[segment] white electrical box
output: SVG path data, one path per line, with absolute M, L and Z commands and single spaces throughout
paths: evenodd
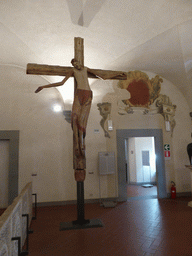
M 115 153 L 113 152 L 99 152 L 99 174 L 102 175 L 114 174 L 115 172 L 116 165 L 115 164 Z

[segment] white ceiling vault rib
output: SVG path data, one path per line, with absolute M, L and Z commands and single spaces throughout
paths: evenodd
M 102 6 L 106 0 L 94 1 L 96 0 L 76 0 L 70 1 L 72 0 L 66 0 L 68 5 L 72 23 L 78 25 L 85 27 L 88 27 L 95 16 L 100 10 Z
M 0 1 L 0 63 L 16 65 L 23 67 L 29 62 L 53 65 L 69 66 L 71 60 L 74 56 L 74 37 L 80 37 L 84 38 L 85 56 L 85 65 L 91 68 L 110 69 L 126 71 L 138 69 L 155 73 L 157 73 L 170 81 L 182 91 L 191 106 L 192 90 L 192 52 L 191 48 L 192 36 L 192 0 L 96 0 L 56 0 L 52 1 L 42 0 L 9 0 L 7 1 Z M 49 81 L 54 82 L 60 81 L 55 77 L 50 77 Z
M 36 58 L 39 62 L 40 60 L 37 55 L 33 52 L 31 50 L 19 37 L 16 33 L 13 32 L 0 22 L 0 63 L 3 64 L 8 64 L 18 66 L 26 67 L 26 63 L 30 60 L 33 62 Z

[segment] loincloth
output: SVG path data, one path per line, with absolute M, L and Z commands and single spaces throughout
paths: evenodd
M 75 93 L 74 101 L 72 109 L 71 125 L 73 130 L 74 130 L 74 126 L 75 126 L 81 131 L 84 133 L 86 132 L 86 128 L 89 114 L 91 106 L 92 98 L 92 91 L 90 90 L 77 89 Z

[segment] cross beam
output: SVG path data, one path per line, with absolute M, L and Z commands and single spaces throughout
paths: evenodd
M 40 75 L 61 76 L 65 76 L 74 68 L 70 67 L 64 67 L 60 66 L 46 65 L 29 63 L 28 65 L 27 63 L 27 74 Z M 93 72 L 98 74 L 98 76 L 88 72 L 88 77 L 98 79 L 96 78 L 102 77 L 105 79 L 122 80 L 126 80 L 127 78 L 126 74 L 122 74 L 122 72 L 118 71 L 103 70 L 97 69 L 92 69 Z

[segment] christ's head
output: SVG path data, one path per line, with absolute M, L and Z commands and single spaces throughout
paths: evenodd
M 83 64 L 82 66 L 76 59 L 72 59 L 71 62 L 71 63 L 75 68 L 79 70 L 83 68 Z

